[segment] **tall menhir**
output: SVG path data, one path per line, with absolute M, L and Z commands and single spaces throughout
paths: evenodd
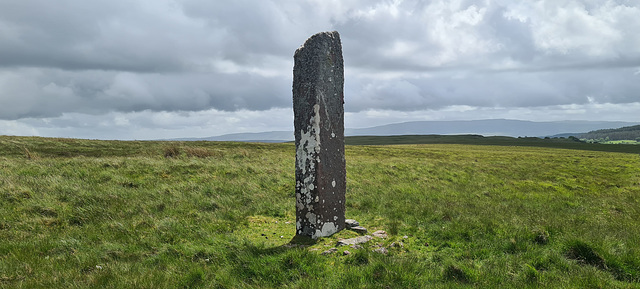
M 331 235 L 343 229 L 345 225 L 345 202 L 346 176 L 344 146 L 344 96 L 343 92 L 344 76 L 342 49 L 339 33 L 335 31 L 318 33 L 309 38 L 294 54 L 293 87 L 293 99 L 296 152 L 296 235 L 308 236 L 314 239 Z

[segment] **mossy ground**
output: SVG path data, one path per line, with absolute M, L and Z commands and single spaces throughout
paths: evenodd
M 203 142 L 130 142 L 8 137 L 0 137 L 0 288 L 422 288 L 495 287 L 640 288 L 640 158 L 637 154 L 531 147 L 434 144 L 391 146 L 347 146 L 347 217 L 356 219 L 371 231 L 381 229 L 389 232 L 389 239 L 374 239 L 359 249 L 340 247 L 337 253 L 324 256 L 321 252 L 336 245 L 338 239 L 358 236 L 348 230 L 305 247 L 284 247 L 294 235 L 294 146 L 290 144 L 259 144 Z M 395 242 L 404 244 L 390 248 L 387 256 L 371 251 L 379 246 L 388 247 Z M 343 255 L 345 249 L 353 254 Z

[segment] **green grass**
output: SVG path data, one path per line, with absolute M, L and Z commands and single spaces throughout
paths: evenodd
M 387 145 L 410 144 L 453 144 L 476 145 L 505 146 L 514 146 L 555 148 L 596 151 L 632 153 L 640 153 L 640 146 L 630 146 L 627 144 L 636 144 L 632 141 L 624 141 L 600 143 L 591 140 L 575 141 L 578 139 L 564 138 L 551 138 L 523 137 L 489 136 L 487 137 L 479 135 L 399 135 L 397 136 L 350 136 L 345 138 L 346 144 L 353 145 Z
M 431 144 L 386 146 L 347 146 L 347 217 L 355 218 L 371 231 L 381 229 L 391 234 L 387 240 L 375 239 L 358 250 L 341 247 L 338 253 L 325 256 L 319 253 L 334 246 L 338 239 L 358 236 L 347 230 L 307 247 L 285 248 L 295 232 L 294 145 L 216 142 L 131 142 L 13 137 L 0 137 L 0 288 L 424 288 L 548 288 L 640 288 L 640 158 L 639 154 L 520 146 Z M 388 256 L 371 251 L 379 246 L 390 247 Z M 343 255 L 345 248 L 353 254 Z
M 633 140 L 618 140 L 616 141 L 608 141 L 603 143 L 606 144 L 616 144 L 635 145 L 640 144 L 640 142 Z

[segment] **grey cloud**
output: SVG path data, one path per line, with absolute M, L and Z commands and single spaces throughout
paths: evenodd
M 633 103 L 640 82 L 634 72 L 640 65 L 639 6 L 633 2 L 591 2 L 584 6 L 584 1 L 546 2 L 412 0 L 400 1 L 204 1 L 200 0 L 164 1 L 123 1 L 36 0 L 0 1 L 0 119 L 59 116 L 68 113 L 102 114 L 112 112 L 202 111 L 212 109 L 224 111 L 259 110 L 290 107 L 292 54 L 307 37 L 319 31 L 336 29 L 341 32 L 346 66 L 346 108 L 352 112 L 374 109 L 413 111 L 459 105 L 486 107 L 502 106 L 529 107 L 590 102 Z
M 347 63 L 379 72 L 379 77 L 353 73 L 347 91 L 352 98 L 346 107 L 353 112 L 370 109 L 387 109 L 409 111 L 436 109 L 457 105 L 484 107 L 536 107 L 553 105 L 583 104 L 589 101 L 599 103 L 627 103 L 637 101 L 638 78 L 632 71 L 640 65 L 640 51 L 631 48 L 640 38 L 631 34 L 640 22 L 630 18 L 627 24 L 608 22 L 606 28 L 626 36 L 613 42 L 609 39 L 597 40 L 571 46 L 570 53 L 562 49 L 561 42 L 540 43 L 547 40 L 544 33 L 557 32 L 544 30 L 549 27 L 569 25 L 572 19 L 561 19 L 556 23 L 535 11 L 527 17 L 518 19 L 518 4 L 493 2 L 467 1 L 448 13 L 442 13 L 441 18 L 413 17 L 395 17 L 388 11 L 382 11 L 374 17 L 350 19 L 339 28 L 349 36 L 344 42 L 353 41 L 353 47 L 344 49 L 351 57 L 344 56 Z M 443 23 L 447 30 L 457 14 L 470 9 L 482 12 L 482 19 L 475 25 L 464 24 L 436 38 L 428 32 Z M 620 7 L 595 4 L 587 9 L 598 10 L 595 14 L 605 20 L 595 17 L 580 19 L 585 25 L 607 20 L 607 16 L 626 18 L 629 11 L 640 11 L 638 6 Z M 399 41 L 416 45 L 415 49 L 404 55 L 389 55 L 389 48 Z M 547 4 L 545 13 L 555 13 L 560 9 L 568 9 L 566 13 L 578 15 L 582 13 L 580 5 L 555 6 Z M 581 35 L 576 41 L 605 32 L 589 31 L 590 27 L 576 27 L 574 33 Z M 474 33 L 470 41 L 479 47 L 446 47 L 441 44 L 463 45 L 470 30 Z M 433 7 L 416 5 L 411 14 L 428 15 Z M 555 34 L 548 37 L 575 37 L 570 34 Z M 601 49 L 610 49 L 607 53 L 593 54 Z M 441 57 L 447 50 L 451 53 L 448 58 Z M 617 49 L 610 50 L 611 45 L 619 45 Z M 380 33 L 375 30 L 380 26 L 384 27 Z M 389 77 L 389 72 L 394 72 L 397 76 Z
M 531 23 L 507 17 L 505 17 L 507 10 L 505 7 L 499 7 L 490 10 L 486 17 L 486 25 L 480 28 L 484 36 L 495 38 L 502 48 L 491 56 L 496 59 L 505 58 L 511 59 L 520 63 L 529 63 L 533 61 L 536 56 L 535 44 L 531 29 Z
M 461 67 L 471 67 L 486 64 L 482 56 L 500 48 L 493 28 L 487 28 L 483 15 L 490 14 L 494 8 L 486 7 L 485 1 L 466 1 L 462 2 L 440 1 L 405 1 L 397 7 L 399 11 L 380 7 L 373 13 L 356 14 L 347 21 L 336 26 L 351 45 L 351 64 L 378 70 L 398 70 L 413 71 L 436 70 Z
M 57 68 L 68 70 L 85 70 L 89 69 L 146 72 L 184 71 L 193 61 L 218 49 L 217 43 L 221 42 L 222 36 L 217 30 L 202 30 L 202 25 L 183 16 L 177 6 L 171 9 L 161 3 L 138 1 L 134 2 L 117 0 L 109 1 L 76 1 L 72 0 L 48 1 L 27 0 L 25 1 L 4 1 L 0 10 L 0 36 L 3 40 L 3 44 L 0 48 L 0 66 L 17 67 L 23 66 Z
M 290 103 L 290 80 L 282 77 L 264 77 L 245 73 L 229 74 L 218 73 L 164 74 L 142 74 L 126 72 L 100 71 L 81 72 L 31 68 L 22 70 L 18 73 L 14 72 L 0 72 L 0 89 L 3 93 L 0 99 L 0 119 L 15 119 L 33 117 L 51 117 L 71 112 L 98 114 L 114 111 L 197 111 L 215 108 L 220 110 L 233 111 L 241 109 L 261 110 L 286 106 Z
M 290 71 L 276 72 L 287 62 L 292 62 L 292 54 L 298 44 L 282 43 L 291 36 L 287 31 L 287 20 L 268 13 L 277 12 L 275 4 L 268 2 L 255 2 L 256 9 L 239 2 L 226 3 L 186 1 L 169 4 L 155 1 L 82 1 L 64 0 L 59 2 L 27 0 L 0 2 L 0 36 L 3 40 L 0 50 L 0 71 L 9 80 L 0 86 L 0 119 L 15 119 L 27 117 L 47 117 L 73 112 L 97 114 L 112 111 L 198 111 L 212 108 L 231 111 L 241 109 L 262 110 L 289 105 L 290 99 Z M 230 70 L 219 65 L 224 60 L 231 66 Z
M 79 113 L 69 113 L 59 117 L 47 118 L 29 118 L 13 121 L 6 121 L 0 120 L 0 134 L 21 135 L 34 135 L 58 137 L 62 136 L 69 137 L 103 139 L 163 139 L 200 136 L 211 136 L 230 133 L 259 131 L 282 130 L 292 130 L 293 124 L 291 120 L 293 112 L 291 109 L 275 109 L 263 111 L 244 111 L 240 116 L 235 112 L 228 112 L 213 110 L 209 110 L 194 112 L 155 112 L 147 110 L 139 112 L 124 113 L 120 112 L 111 112 L 100 115 L 94 115 Z
M 590 102 L 603 103 L 629 103 L 638 101 L 636 92 L 640 90 L 640 77 L 634 75 L 635 69 L 586 70 L 500 73 L 491 72 L 445 73 L 427 78 L 391 80 L 381 83 L 367 79 L 360 79 L 347 89 L 345 109 L 355 112 L 372 108 L 411 111 L 431 109 L 439 109 L 449 106 L 462 105 L 482 107 L 536 107 L 554 105 L 585 104 Z
M 284 56 L 289 56 L 291 50 L 296 44 L 292 41 L 292 37 L 287 33 L 292 27 L 284 11 L 271 1 L 236 1 L 232 3 L 215 1 L 191 1 L 183 2 L 183 11 L 187 16 L 206 22 L 209 29 L 216 30 L 223 30 L 224 36 L 221 40 L 219 53 L 223 58 L 232 60 L 238 63 L 245 64 L 250 63 L 255 60 L 255 54 L 268 54 Z
M 268 78 L 242 73 L 238 74 L 210 74 L 148 75 L 122 74 L 116 75 L 111 86 L 100 93 L 99 97 L 106 102 L 116 99 L 114 105 L 121 111 L 140 111 L 146 109 L 157 111 L 167 111 L 174 110 L 195 111 L 213 108 L 229 111 L 238 110 L 244 108 L 254 110 L 265 110 L 270 108 L 282 106 L 290 102 L 287 87 L 289 81 L 277 78 Z

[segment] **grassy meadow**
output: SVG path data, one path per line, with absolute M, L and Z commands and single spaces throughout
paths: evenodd
M 359 235 L 347 230 L 307 246 L 285 246 L 295 234 L 294 145 L 220 142 L 194 142 L 106 141 L 1 136 L 0 141 L 0 288 L 497 288 L 640 288 L 640 154 L 527 146 L 436 144 L 377 146 L 347 146 L 347 217 L 355 219 L 371 231 L 387 230 L 389 238 L 371 240 L 360 249 L 339 246 L 337 253 L 321 255 L 340 239 Z M 372 251 L 380 247 L 389 248 L 386 255 Z

